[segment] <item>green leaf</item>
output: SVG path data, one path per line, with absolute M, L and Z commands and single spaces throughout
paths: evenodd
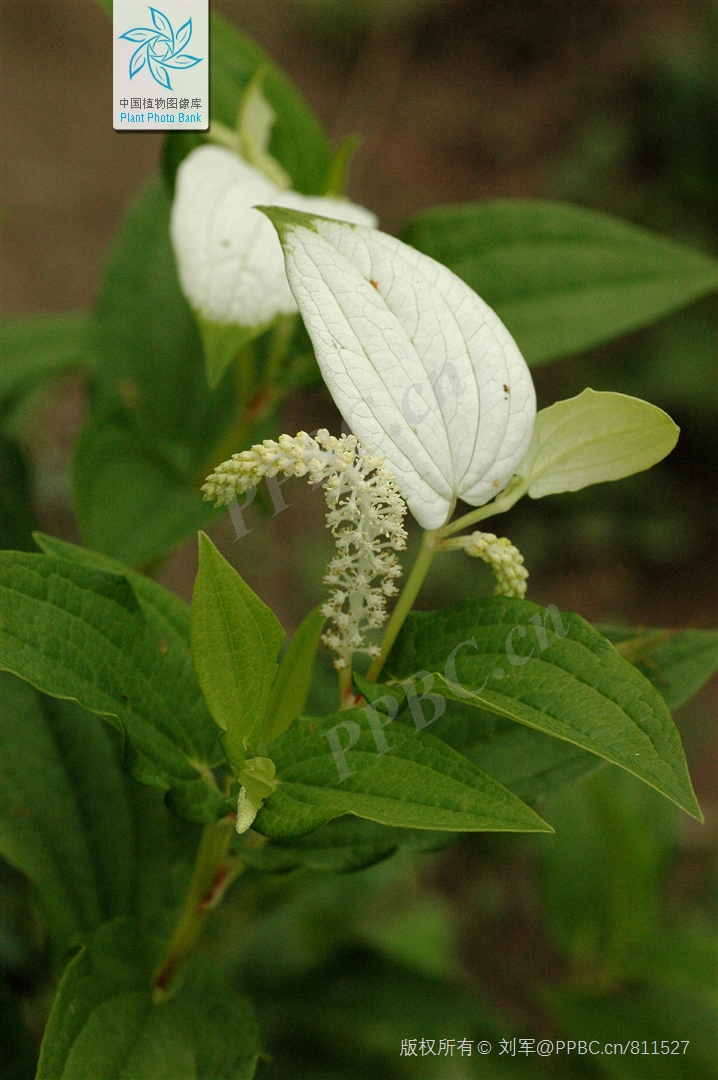
M 657 902 L 661 876 L 672 849 L 675 811 L 664 799 L 625 773 L 607 769 L 551 800 L 546 812 L 556 829 L 556 839 L 550 851 L 542 852 L 544 904 L 552 934 L 573 973 L 590 972 L 597 982 L 612 985 L 632 976 L 632 959 L 661 932 Z
M 150 622 L 126 576 L 66 559 L 7 551 L 1 554 L 3 606 L 2 666 L 49 695 L 72 700 L 116 725 L 127 736 L 131 774 L 141 782 L 168 792 L 174 810 L 193 821 L 214 821 L 226 811 L 225 799 L 209 782 L 209 770 L 221 761 L 215 729 L 203 703 L 189 660 L 187 644 L 176 631 L 172 637 L 161 634 L 155 621 Z
M 333 154 L 330 167 L 325 191 L 321 194 L 339 196 L 344 195 L 347 187 L 349 171 L 354 155 L 363 141 L 361 135 L 353 134 L 346 137 Z
M 199 534 L 199 567 L 194 589 L 191 613 L 191 631 L 192 653 L 198 680 L 211 714 L 223 733 L 222 744 L 230 762 L 238 768 L 242 768 L 245 748 L 255 745 L 260 736 L 268 704 L 271 686 L 277 670 L 277 654 L 284 638 L 284 632 L 274 614 L 246 584 L 219 552 L 204 533 Z
M 2 347 L 3 355 L 0 402 L 3 407 L 45 379 L 72 368 L 92 369 L 93 363 L 87 315 L 58 314 L 54 315 L 15 317 L 2 320 Z
M 2 802 L 0 812 L 0 852 L 33 882 L 56 957 L 63 958 L 72 944 L 103 921 L 121 914 L 131 914 L 156 933 L 167 933 L 189 880 L 191 856 L 198 840 L 198 828 L 169 815 L 160 795 L 123 775 L 121 738 L 113 729 L 70 702 L 48 698 L 11 674 L 1 673 L 0 684 L 2 730 Z
M 210 47 L 212 55 L 210 93 L 213 119 L 234 130 L 246 90 L 259 71 L 263 71 L 262 90 L 277 117 L 269 145 L 269 152 L 291 176 L 293 189 L 311 195 L 324 195 L 332 159 L 329 143 L 319 121 L 289 79 L 258 46 L 229 22 L 213 13 L 210 25 Z M 170 165 L 169 180 L 173 182 L 174 172 L 182 159 L 198 142 L 180 134 L 173 134 L 168 137 L 164 160 Z
M 156 558 L 212 522 L 212 517 L 198 490 L 201 475 L 212 450 L 234 418 L 237 403 L 235 385 L 229 378 L 213 391 L 207 386 L 201 340 L 193 316 L 179 288 L 169 236 L 170 199 L 159 179 L 150 183 L 130 209 L 116 239 L 101 286 L 92 327 L 97 357 L 97 391 L 89 421 L 76 447 L 73 478 L 76 506 L 83 539 L 88 545 L 138 566 Z
M 301 867 L 322 872 L 351 872 L 370 866 L 401 850 L 412 852 L 438 851 L 448 846 L 456 840 L 456 834 L 388 827 L 374 822 L 349 815 L 331 821 L 307 836 L 275 841 L 261 846 L 247 842 L 237 844 L 237 850 L 244 862 L 255 869 L 265 872 L 284 873 Z
M 264 95 L 262 88 L 265 72 L 260 69 L 245 91 L 235 132 L 223 128 L 224 133 L 229 134 L 231 148 L 236 149 L 247 162 L 262 173 L 281 189 L 291 187 L 291 179 L 275 158 L 268 151 L 272 131 L 277 116 Z
M 388 750 L 378 754 L 377 746 L 382 744 L 381 734 L 375 737 L 367 710 L 354 708 L 318 719 L 301 718 L 271 747 L 278 783 L 276 791 L 266 800 L 255 821 L 254 828 L 264 835 L 279 839 L 305 835 L 337 817 L 350 814 L 386 825 L 420 829 L 455 831 L 550 831 L 543 821 L 509 791 L 441 741 L 398 722 L 380 731 L 388 741 Z M 334 751 L 325 733 L 331 730 L 339 748 L 351 744 L 344 752 Z
M 633 773 L 701 821 L 702 817 L 691 784 L 680 739 L 662 698 L 645 677 L 619 655 L 611 644 L 578 615 L 563 613 L 522 600 L 494 597 L 483 600 L 468 600 L 438 612 L 411 612 L 387 662 L 387 670 L 396 680 L 407 679 L 418 671 L 435 672 L 433 692 L 488 710 L 587 750 Z
M 259 1036 L 251 1003 L 237 992 L 209 959 L 196 958 L 188 965 L 176 994 L 159 1004 L 152 1004 L 151 975 L 156 958 L 151 945 L 130 921 L 122 919 L 101 925 L 66 969 L 45 1032 L 36 1080 L 163 1080 L 252 1080 L 259 1054 Z
M 120 562 L 101 553 L 89 550 L 40 532 L 35 532 L 32 537 L 44 553 L 73 563 L 79 566 L 85 566 L 124 576 L 130 584 L 147 620 L 183 660 L 184 666 L 183 678 L 191 681 L 193 677 L 193 666 L 189 650 L 190 614 L 189 605 L 146 575 L 129 569 Z
M 283 734 L 304 709 L 309 692 L 317 646 L 326 620 L 319 606 L 311 610 L 297 629 L 281 662 L 272 686 L 264 724 L 261 731 L 260 742 L 269 743 Z
M 598 630 L 616 645 L 617 650 L 628 660 L 636 665 L 661 693 L 669 710 L 673 711 L 689 701 L 713 675 L 718 667 L 718 630 L 640 630 L 601 626 Z
M 570 743 L 549 736 L 540 731 L 520 725 L 505 717 L 454 701 L 448 701 L 446 711 L 431 732 L 471 760 L 480 768 L 495 778 L 525 802 L 532 804 L 575 782 L 603 765 L 601 759 Z
M 495 310 L 511 332 L 529 363 L 538 363 L 578 352 L 650 323 L 704 295 L 718 286 L 717 263 L 705 255 L 602 213 L 567 204 L 537 200 L 491 200 L 483 203 L 441 207 L 422 212 L 409 226 L 402 238 L 456 272 Z
M 202 499 L 201 492 L 189 484 L 178 467 L 163 456 L 127 422 L 98 413 L 84 429 L 77 443 L 73 468 L 76 511 L 83 539 L 88 546 L 132 566 L 145 566 L 194 535 L 200 527 L 209 527 L 218 515 L 211 506 Z
M 271 322 L 263 325 L 248 327 L 230 323 L 216 323 L 207 319 L 198 312 L 194 312 L 201 335 L 206 364 L 206 376 L 210 387 L 215 388 L 233 363 L 240 360 L 240 355 L 245 346 L 262 334 L 271 326 Z
M 533 804 L 601 767 L 604 763 L 594 755 L 572 744 L 518 724 L 504 716 L 481 709 L 475 705 L 447 699 L 445 709 L 432 727 L 432 735 L 442 740 L 497 780 L 525 802 Z M 391 694 L 403 698 L 402 686 L 369 683 L 355 673 L 354 681 L 368 701 Z
M 231 380 L 213 392 L 207 387 L 200 336 L 191 311 L 180 290 L 169 234 L 171 203 L 164 185 L 157 177 L 148 184 L 128 210 L 114 243 L 97 300 L 95 316 L 95 333 L 102 406 L 108 397 L 113 406 L 122 401 L 137 429 L 157 451 L 175 462 L 188 480 L 211 451 L 235 413 L 235 400 Z
M 672 451 L 678 439 L 679 428 L 663 410 L 640 399 L 613 392 L 597 392 L 587 388 L 576 397 L 555 403 L 537 414 L 532 440 L 517 473 L 528 486 L 530 498 L 540 498 L 550 494 L 578 490 L 591 484 L 620 479 L 651 467 Z

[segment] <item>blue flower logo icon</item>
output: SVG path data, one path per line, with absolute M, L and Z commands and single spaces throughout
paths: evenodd
M 169 69 L 184 70 L 194 66 L 200 62 L 202 58 L 189 55 L 183 51 L 190 41 L 192 34 L 192 18 L 183 24 L 175 34 L 170 21 L 162 12 L 150 6 L 149 8 L 154 28 L 140 27 L 134 28 L 120 35 L 120 39 L 125 39 L 140 44 L 131 57 L 129 64 L 130 80 L 147 65 L 154 80 L 168 90 L 172 90 Z

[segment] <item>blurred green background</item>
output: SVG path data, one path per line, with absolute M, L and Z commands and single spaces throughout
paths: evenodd
M 210 926 L 208 949 L 258 1000 L 270 1060 L 259 1075 L 292 1078 L 531 1076 L 708 1079 L 716 1076 L 715 833 L 716 793 L 715 691 L 708 687 L 676 716 L 707 825 L 700 827 L 632 779 L 608 767 L 539 808 L 556 829 L 554 838 L 468 837 L 444 853 L 388 861 L 353 875 L 309 874 L 241 879 Z M 395 231 L 424 206 L 499 196 L 554 197 L 600 208 L 715 254 L 717 235 L 716 4 L 693 0 L 217 0 L 215 8 L 257 39 L 297 83 L 337 141 L 357 130 L 365 137 L 352 170 L 349 194 L 378 213 L 383 229 Z M 716 625 L 716 300 L 708 299 L 647 329 L 535 372 L 540 406 L 590 387 L 636 393 L 669 411 L 683 430 L 675 453 L 649 474 L 516 508 L 496 526 L 522 548 L 530 574 L 528 598 L 579 612 L 592 621 L 680 627 Z M 4 303 L 7 314 L 86 309 L 91 301 L 107 244 L 126 204 L 160 160 L 160 136 L 115 134 L 111 128 L 111 41 L 106 17 L 89 2 L 4 2 Z M 330 553 L 321 498 L 298 486 L 283 489 L 291 508 L 273 521 L 252 508 L 245 518 L 254 531 L 237 543 L 227 519 L 213 533 L 216 542 L 291 631 L 322 594 L 321 573 Z M 36 521 L 48 531 L 75 541 L 68 463 L 87 400 L 82 378 L 67 376 L 27 400 L 12 422 L 33 476 Z M 24 881 L 3 864 L 2 957 L 5 983 L 14 993 L 4 1013 L 9 1047 L 19 1030 L 17 1009 L 38 1036 L 49 1002 L 49 962 Z M 500 1038 L 615 1040 L 691 1040 L 687 1055 L 499 1056 Z M 449 555 L 437 560 L 419 606 L 432 607 L 491 591 L 489 570 Z M 486 1057 L 400 1058 L 401 1039 L 488 1039 L 494 1048 Z M 284 411 L 282 431 L 340 426 L 326 392 L 300 394 Z M 189 599 L 196 566 L 194 543 L 170 556 L 159 580 Z M 33 1040 L 14 1047 L 3 1076 L 32 1076 Z M 326 658 L 311 699 L 317 710 L 333 706 L 332 670 Z

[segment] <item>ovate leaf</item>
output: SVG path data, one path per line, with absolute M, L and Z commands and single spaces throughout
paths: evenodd
M 652 322 L 718 287 L 718 264 L 706 255 L 605 214 L 560 202 L 509 199 L 431 209 L 420 214 L 404 232 L 404 240 L 451 268 L 494 308 L 510 330 L 529 363 L 537 363 L 577 352 Z
M 205 707 L 188 660 L 187 644 L 164 636 L 149 621 L 126 576 L 61 558 L 5 551 L 1 556 L 3 607 L 2 666 L 51 696 L 72 700 L 108 720 L 125 733 L 131 773 L 142 782 L 170 793 L 173 808 L 192 821 L 213 821 L 225 812 L 225 800 L 209 782 L 209 770 L 221 760 L 215 729 Z
M 259 1053 L 259 1036 L 251 1002 L 237 993 L 213 963 L 199 956 L 189 963 L 176 994 L 158 1004 L 153 1004 L 151 986 L 153 966 L 160 960 L 155 947 L 130 920 L 119 919 L 99 927 L 66 969 L 46 1028 L 36 1080 L 153 1080 L 252 1080 Z
M 491 711 L 568 742 L 623 767 L 659 791 L 696 818 L 703 819 L 692 789 L 680 738 L 663 699 L 645 677 L 618 654 L 612 645 L 578 615 L 563 613 L 521 600 L 495 597 L 484 600 L 469 600 L 437 612 L 414 612 L 409 615 L 387 663 L 387 669 L 398 681 L 419 672 L 436 672 L 431 691 Z
M 281 662 L 272 687 L 265 720 L 261 734 L 261 742 L 268 743 L 282 735 L 304 708 L 309 692 L 315 655 L 324 624 L 326 620 L 319 607 L 311 610 L 297 629 Z
M 672 451 L 678 439 L 679 428 L 663 410 L 640 399 L 621 394 L 586 389 L 576 397 L 558 402 L 538 413 L 531 442 L 517 473 L 528 485 L 528 496 L 536 498 L 559 492 L 576 491 L 591 484 L 620 479 L 651 467 Z
M 260 735 L 267 708 L 271 686 L 277 670 L 277 654 L 284 638 L 284 631 L 272 612 L 248 586 L 218 551 L 206 535 L 200 532 L 199 549 L 199 567 L 194 589 L 191 613 L 192 654 L 199 683 L 212 716 L 223 732 L 222 743 L 229 761 L 240 769 L 243 763 L 245 747 L 255 745 Z
M 399 722 L 380 728 L 388 743 L 377 736 L 366 710 L 353 709 L 316 719 L 300 718 L 272 747 L 272 757 L 276 765 L 277 788 L 258 813 L 253 827 L 263 835 L 280 838 L 306 835 L 335 818 L 349 813 L 381 824 L 406 828 L 453 831 L 549 831 L 549 827 L 529 808 L 496 781 L 439 740 Z M 325 733 L 333 728 L 334 740 L 328 740 Z
M 324 380 L 351 430 L 366 444 L 377 448 L 384 456 L 412 513 L 425 530 L 442 526 L 458 497 L 475 507 L 488 502 L 506 485 L 528 449 L 535 413 L 535 395 L 530 373 L 513 339 L 494 312 L 451 271 L 394 238 L 374 230 L 274 207 L 266 210 L 278 230 L 284 249 L 288 280 L 310 336 Z

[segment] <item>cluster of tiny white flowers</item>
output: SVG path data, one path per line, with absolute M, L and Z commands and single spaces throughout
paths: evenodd
M 506 537 L 498 538 L 495 534 L 476 531 L 469 535 L 442 541 L 438 546 L 445 550 L 463 550 L 470 556 L 480 558 L 490 565 L 497 581 L 493 594 L 519 598 L 524 598 L 527 588 L 528 572 L 523 564 L 524 560 L 518 549 Z
M 339 654 L 333 663 L 337 669 L 349 667 L 352 653 L 361 652 L 373 657 L 379 654 L 379 647 L 365 645 L 364 630 L 382 626 L 387 619 L 386 600 L 398 592 L 394 581 L 403 573 L 394 552 L 405 549 L 407 534 L 403 527 L 406 506 L 382 456 L 360 445 L 354 435 L 335 438 L 322 428 L 314 438 L 302 431 L 295 438 L 283 434 L 278 441 L 266 440 L 222 463 L 207 480 L 202 489 L 207 500 L 214 499 L 216 505 L 227 504 L 238 494 L 279 473 L 289 476 L 306 476 L 312 485 L 322 483 L 328 507 L 327 524 L 335 538 L 337 553 L 329 564 L 324 580 L 333 589 L 321 612 L 334 624 L 323 636 L 324 643 Z

